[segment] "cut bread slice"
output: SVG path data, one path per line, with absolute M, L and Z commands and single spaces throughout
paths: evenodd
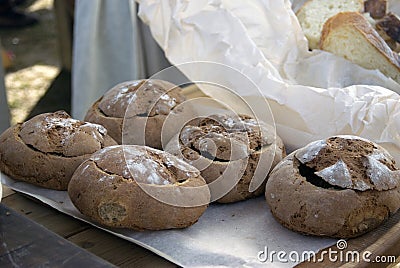
M 364 4 L 363 0 L 308 0 L 298 11 L 296 14 L 305 35 L 308 40 L 310 49 L 314 49 L 318 48 L 320 38 L 322 29 L 325 22 L 332 16 L 340 12 L 347 11 L 354 11 L 363 12 L 364 8 Z
M 378 69 L 385 75 L 400 83 L 400 71 L 399 56 L 395 54 L 363 15 L 357 12 L 341 12 L 327 20 L 323 27 L 320 43 L 320 49 L 330 52 L 343 57 L 367 69 Z

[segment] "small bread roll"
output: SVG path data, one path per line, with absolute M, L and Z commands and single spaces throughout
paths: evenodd
M 112 88 L 102 97 L 94 103 L 85 116 L 85 121 L 101 124 L 105 126 L 109 132 L 110 136 L 114 138 L 118 144 L 132 144 L 145 145 L 162 150 L 161 134 L 169 136 L 168 140 L 174 135 L 170 133 L 161 133 L 165 119 L 172 114 L 177 117 L 186 112 L 184 106 L 178 106 L 187 99 L 181 92 L 181 88 L 167 81 L 151 79 L 152 80 L 146 80 L 128 81 L 117 85 Z
M 47 188 L 58 190 L 66 190 L 73 173 L 78 166 L 95 152 L 107 146 L 117 144 L 111 137 L 107 135 L 107 131 L 103 126 L 73 119 L 65 112 L 59 111 L 54 113 L 47 113 L 36 116 L 22 124 L 18 124 L 6 130 L 0 137 L 0 170 L 14 179 L 23 181 Z
M 82 214 L 86 215 L 92 220 L 105 226 L 127 228 L 138 230 L 156 230 L 187 227 L 195 223 L 207 208 L 210 199 L 210 195 L 207 185 L 198 170 L 174 156 L 162 151 L 145 146 L 133 145 L 118 145 L 106 148 L 97 152 L 77 169 L 72 178 L 68 188 L 69 195 L 73 203 Z
M 270 168 L 276 165 L 286 154 L 282 141 L 276 134 L 272 127 L 247 115 L 239 115 L 220 114 L 210 116 L 206 118 L 198 118 L 188 122 L 176 136 L 167 144 L 165 150 L 183 159 L 200 170 L 202 175 L 209 185 L 213 201 L 224 203 L 236 202 L 254 197 L 262 194 L 265 189 L 265 181 Z M 253 178 L 258 188 L 250 190 Z
M 368 140 L 353 136 L 335 136 L 327 139 L 314 142 L 292 153 L 280 162 L 271 173 L 266 186 L 265 196 L 272 213 L 281 224 L 290 229 L 305 234 L 342 238 L 356 237 L 376 228 L 400 208 L 400 172 L 395 166 L 394 160 L 384 148 Z

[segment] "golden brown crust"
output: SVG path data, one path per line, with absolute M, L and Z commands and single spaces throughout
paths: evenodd
M 364 36 L 366 42 L 371 43 L 380 54 L 387 59 L 388 63 L 394 66 L 400 73 L 400 64 L 397 56 L 390 48 L 382 38 L 376 31 L 369 23 L 364 16 L 357 12 L 341 12 L 327 20 L 324 25 L 321 35 L 320 44 L 320 49 L 326 50 L 325 46 L 325 42 L 327 42 L 329 36 L 336 28 L 345 27 L 354 27 L 360 34 Z
M 68 192 L 72 201 L 79 211 L 93 220 L 106 226 L 128 228 L 136 230 L 156 230 L 187 227 L 195 223 L 204 212 L 208 205 L 210 197 L 208 189 L 204 180 L 200 175 L 199 171 L 170 154 L 149 147 L 133 145 L 108 147 L 96 153 L 79 167 L 72 178 L 68 188 Z M 167 195 L 170 202 L 175 202 L 175 206 L 162 201 Z M 187 206 L 195 201 L 202 205 L 192 206 Z M 184 194 L 185 190 L 191 191 L 189 195 Z M 161 199 L 157 200 L 154 196 Z
M 58 190 L 66 190 L 73 173 L 82 162 L 90 157 L 92 153 L 107 146 L 117 144 L 114 140 L 107 135 L 104 128 L 98 125 L 88 124 L 84 122 L 72 119 L 64 113 L 57 112 L 55 113 L 42 114 L 35 117 L 23 124 L 18 124 L 6 130 L 0 137 L 0 170 L 12 178 L 34 184 L 43 187 Z M 69 127 L 63 126 L 66 122 L 67 126 L 70 123 Z M 98 129 L 103 129 L 99 133 Z
M 341 136 L 326 142 L 318 142 L 310 144 L 292 153 L 279 163 L 272 172 L 266 186 L 265 196 L 272 213 L 279 222 L 289 229 L 306 234 L 343 238 L 348 238 L 358 236 L 377 227 L 400 208 L 400 182 L 397 170 L 393 170 L 392 178 L 381 176 L 380 171 L 368 172 L 364 169 L 369 166 L 372 171 L 371 165 L 366 159 L 370 156 L 381 163 L 377 165 L 383 170 L 394 169 L 394 161 L 383 148 L 362 139 Z M 344 179 L 340 168 L 332 168 L 339 158 L 348 166 L 348 180 Z M 364 161 L 364 165 L 356 165 L 359 161 Z M 365 187 L 360 187 L 360 180 Z M 334 169 L 333 175 L 328 173 Z M 340 150 L 338 146 L 335 150 L 336 145 L 342 146 Z M 323 178 L 315 174 L 320 174 Z M 374 147 L 370 148 L 371 143 Z

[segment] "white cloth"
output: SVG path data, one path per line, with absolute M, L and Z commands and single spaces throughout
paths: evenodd
M 6 91 L 4 80 L 4 72 L 2 64 L 0 64 L 0 134 L 10 126 L 10 118 L 9 107 L 8 107 Z
M 137 7 L 133 0 L 109 1 L 105 0 L 93 0 L 89 1 L 77 1 L 75 14 L 72 80 L 72 117 L 79 119 L 83 119 L 88 109 L 93 103 L 97 99 L 113 86 L 123 81 L 147 78 L 162 69 L 170 65 L 164 56 L 164 52 L 160 49 L 149 33 L 147 26 L 143 25 L 137 17 Z

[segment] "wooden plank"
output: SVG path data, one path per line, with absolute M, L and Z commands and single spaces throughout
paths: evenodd
M 4 198 L 10 195 L 16 193 L 8 187 L 3 185 L 2 186 L 2 197 Z M 1 173 L 0 175 L 1 177 Z M 1 179 L 0 181 L 1 183 Z
M 337 256 L 339 260 L 331 262 L 327 254 L 324 258 L 321 258 L 322 252 L 327 252 L 329 248 L 320 251 L 317 255 L 317 259 L 322 259 L 324 261 L 313 262 L 305 262 L 298 265 L 297 267 L 306 267 L 308 268 L 325 266 L 334 267 L 385 267 L 393 264 L 389 262 L 384 263 L 370 262 L 369 263 L 362 261 L 362 253 L 368 251 L 372 253 L 372 255 L 366 257 L 372 261 L 377 257 L 379 258 L 382 256 L 391 258 L 393 255 L 396 259 L 400 254 L 400 211 L 391 217 L 382 225 L 378 228 L 359 237 L 352 239 L 348 239 L 346 248 L 342 251 L 342 255 L 340 255 L 340 251 L 334 246 L 330 249 L 339 253 L 333 255 L 333 257 Z M 346 252 L 358 252 L 360 257 L 360 262 L 350 262 L 346 261 L 346 256 L 351 260 L 351 255 L 346 255 Z M 341 257 L 343 261 L 339 261 Z
M 72 217 L 65 215 L 50 207 L 34 199 L 29 198 L 19 193 L 4 198 L 1 202 L 11 207 L 21 214 L 29 218 L 42 225 L 48 229 L 62 236 L 78 246 L 95 254 L 118 266 L 133 267 L 131 266 L 148 267 L 176 267 L 175 265 L 160 257 L 150 251 L 145 249 L 130 242 L 117 237 L 106 232 L 93 227 Z
M 177 266 L 148 250 L 128 241 L 119 238 L 100 229 L 92 228 L 76 234 L 76 235 L 69 237 L 69 240 L 81 247 L 91 252 L 120 267 L 177 267 Z
M 61 236 L 65 238 L 84 230 L 91 226 L 81 221 L 75 219 L 67 215 L 63 214 L 52 208 L 40 202 L 35 199 L 28 198 L 21 194 L 13 194 L 3 199 L 2 203 L 12 208 L 19 213 L 36 222 L 44 226 L 50 230 Z
M 65 239 L 47 230 L 41 226 L 17 213 L 3 204 L 0 204 L 0 232 L 1 236 L 0 255 L 0 267 L 93 267 L 112 267 L 111 264 L 96 256 L 74 245 Z

